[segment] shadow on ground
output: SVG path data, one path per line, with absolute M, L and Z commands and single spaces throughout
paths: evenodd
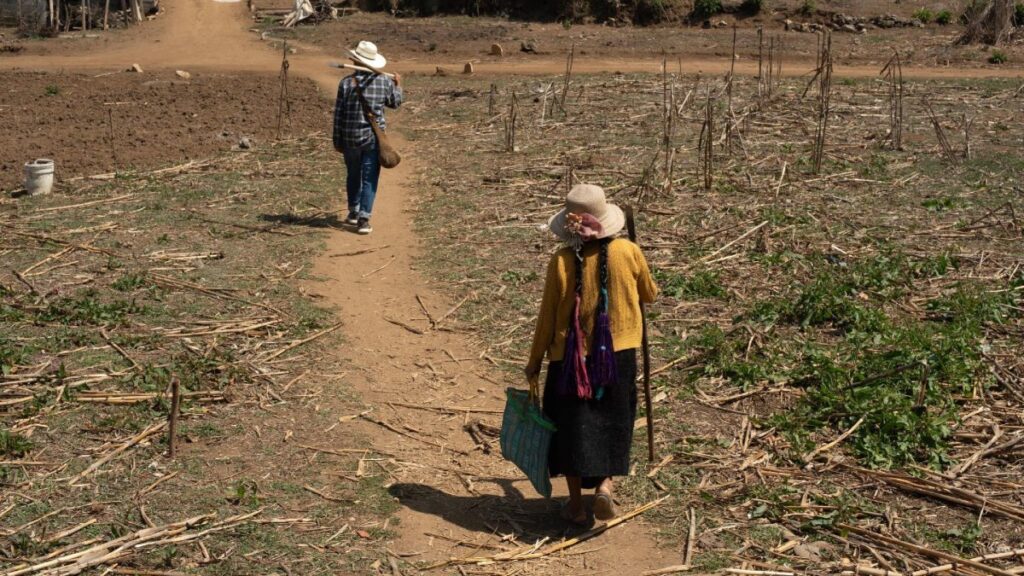
M 503 495 L 485 494 L 477 496 L 460 496 L 447 493 L 426 484 L 401 483 L 391 486 L 388 491 L 405 506 L 422 513 L 437 516 L 468 531 L 489 533 L 502 532 L 514 532 L 521 536 L 536 538 L 549 537 L 553 539 L 583 531 L 587 528 L 570 526 L 560 517 L 560 502 L 538 498 L 527 499 L 509 480 L 491 480 L 476 477 L 474 484 L 479 485 L 487 483 L 497 484 L 504 491 Z
M 284 225 L 304 226 L 315 228 L 332 228 L 342 230 L 349 228 L 336 215 L 321 213 L 310 216 L 302 216 L 290 214 L 264 214 L 260 216 L 261 221 Z

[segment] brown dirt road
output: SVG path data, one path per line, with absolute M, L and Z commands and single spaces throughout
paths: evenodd
M 90 71 L 122 70 L 137 62 L 145 69 L 171 69 L 184 68 L 195 71 L 218 72 L 275 71 L 280 68 L 280 54 L 274 54 L 250 29 L 255 26 L 241 3 L 224 3 L 213 1 L 178 0 L 165 3 L 166 9 L 159 17 L 143 26 L 111 32 L 99 39 L 72 41 L 66 45 L 46 45 L 43 53 L 0 57 L 0 69 Z M 543 54 L 524 59 L 499 60 L 474 58 L 476 75 L 539 75 L 564 73 L 564 55 Z M 573 70 L 578 73 L 655 73 L 660 71 L 662 58 L 630 55 L 628 50 L 621 58 L 577 56 Z M 996 78 L 1024 78 L 1024 68 L 1008 66 L 1002 67 L 958 67 L 904 66 L 904 76 L 909 79 Z M 338 72 L 327 67 L 328 63 L 341 59 L 341 52 L 326 54 L 318 47 L 293 42 L 301 51 L 290 58 L 294 72 L 318 82 L 324 88 L 335 88 Z M 439 66 L 456 73 L 466 61 L 439 54 L 426 60 L 421 53 L 407 58 L 392 51 L 390 69 L 403 73 L 433 74 Z M 730 68 L 729 57 L 685 57 L 669 64 L 674 72 L 680 65 L 684 73 L 725 74 Z M 835 65 L 834 76 L 842 78 L 873 78 L 878 76 L 879 65 L 873 64 Z M 813 68 L 813 58 L 805 60 L 785 60 L 783 75 L 798 76 L 808 74 Z M 742 58 L 735 63 L 737 74 L 756 75 L 758 62 Z M 888 49 L 879 44 L 877 59 L 882 62 L 888 58 Z

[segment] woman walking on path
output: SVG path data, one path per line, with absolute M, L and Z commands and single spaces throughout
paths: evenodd
M 341 80 L 337 92 L 333 128 L 333 142 L 335 149 L 343 154 L 347 170 L 347 192 L 348 212 L 345 223 L 356 226 L 359 234 L 368 234 L 372 232 L 370 222 L 380 174 L 379 146 L 368 119 L 364 106 L 368 107 L 377 119 L 381 130 L 386 129 L 384 107 L 397 109 L 403 102 L 400 76 L 395 73 L 393 79 L 379 72 L 386 64 L 386 59 L 379 53 L 376 45 L 367 41 L 360 41 L 356 49 L 349 51 L 350 59 L 358 65 L 373 72 L 357 71 Z
M 582 497 L 582 488 L 595 489 L 593 509 L 595 519 L 606 521 L 616 516 L 612 477 L 629 474 L 629 457 L 637 403 L 637 349 L 641 343 L 643 329 L 640 304 L 653 302 L 658 293 L 640 248 L 628 239 L 614 239 L 626 222 L 621 208 L 607 202 L 602 188 L 591 185 L 577 185 L 568 194 L 565 208 L 549 220 L 549 229 L 568 246 L 557 252 L 549 261 L 543 298 L 526 373 L 529 380 L 538 378 L 545 355 L 550 359 L 543 396 L 543 412 L 557 427 L 550 449 L 549 469 L 551 476 L 565 475 L 570 498 L 562 513 L 568 521 L 584 525 L 589 519 Z

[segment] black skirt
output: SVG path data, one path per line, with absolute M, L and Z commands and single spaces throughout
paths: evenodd
M 628 475 L 630 463 L 630 451 L 637 408 L 637 390 L 636 386 L 637 360 L 636 348 L 615 352 L 617 385 L 607 387 L 601 400 L 581 400 L 573 395 L 563 396 L 556 390 L 562 367 L 562 361 L 549 363 L 543 398 L 543 412 L 557 427 L 550 449 L 549 468 L 552 477 L 563 475 L 583 478 L 583 488 L 595 488 L 606 477 Z

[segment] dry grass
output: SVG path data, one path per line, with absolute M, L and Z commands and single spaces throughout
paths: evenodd
M 942 563 L 940 558 L 845 529 L 848 524 L 963 557 L 1024 547 L 1018 461 L 1023 442 L 988 451 L 1024 436 L 1021 348 L 1021 196 L 1020 123 L 1017 85 L 999 82 L 907 83 L 901 151 L 888 149 L 889 83 L 834 79 L 821 173 L 813 174 L 818 98 L 805 79 L 783 81 L 770 100 L 757 101 L 755 80 L 736 78 L 732 116 L 726 111 L 722 79 L 609 75 L 573 79 L 564 115 L 543 94 L 563 81 L 555 78 L 500 83 L 496 117 L 487 117 L 489 84 L 474 80 L 422 80 L 423 97 L 410 103 L 413 138 L 432 168 L 425 174 L 420 227 L 430 245 L 429 262 L 437 278 L 462 293 L 478 294 L 463 318 L 476 325 L 484 354 L 516 375 L 530 341 L 545 264 L 555 244 L 540 227 L 575 180 L 602 184 L 615 201 L 638 206 L 640 239 L 665 293 L 652 312 L 655 367 L 670 366 L 655 378 L 658 453 L 673 459 L 648 478 L 642 461 L 626 485 L 630 498 L 640 502 L 665 491 L 674 497 L 657 515 L 666 545 L 682 547 L 690 506 L 697 510 L 695 567 L 707 571 L 727 567 L 841 570 L 841 558 L 905 573 Z M 708 91 L 715 100 L 714 179 L 706 192 L 697 151 Z M 970 136 L 971 159 L 943 157 L 924 103 L 930 102 L 955 154 L 963 154 L 965 118 L 974 120 Z M 519 98 L 516 153 L 507 152 L 502 114 L 513 91 Z M 955 485 L 1014 511 L 1001 517 L 979 499 L 942 497 L 942 489 Z M 663 134 L 669 114 L 675 126 L 668 155 L 664 154 Z M 729 154 L 725 136 L 729 122 L 736 141 Z M 665 111 L 666 91 L 674 92 L 675 110 Z M 997 566 L 1021 566 L 1006 558 L 985 560 Z M 895 478 L 874 471 L 888 468 Z
M 335 207 L 325 200 L 324 190 L 338 190 L 343 175 L 323 134 L 157 172 L 73 181 L 54 196 L 0 200 L 0 365 L 0 573 L 108 542 L 152 525 L 165 526 L 194 516 L 213 515 L 185 532 L 181 544 L 164 538 L 104 562 L 124 570 L 184 570 L 209 574 L 350 572 L 377 558 L 394 503 L 371 473 L 357 478 L 357 462 L 369 452 L 337 452 L 359 440 L 338 428 L 335 412 L 358 412 L 356 399 L 339 394 L 345 367 L 324 351 L 339 340 L 334 315 L 303 296 L 298 282 L 310 279 L 311 259 L 322 247 L 322 228 L 336 224 Z M 183 393 L 177 457 L 166 457 L 170 380 L 179 379 Z M 217 522 L 249 513 L 210 535 L 200 533 Z M 302 445 L 328 446 L 333 452 L 314 451 Z

